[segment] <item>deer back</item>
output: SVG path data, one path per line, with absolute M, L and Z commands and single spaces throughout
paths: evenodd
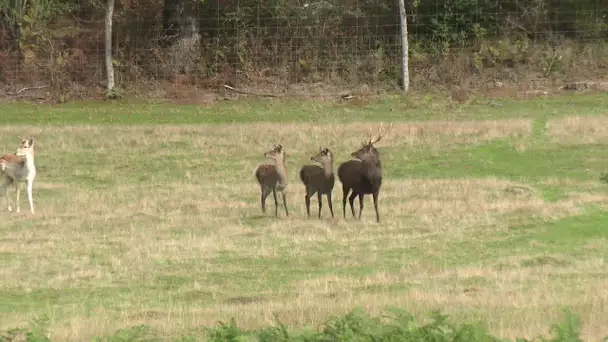
M 255 176 L 257 180 L 260 185 L 273 186 L 277 184 L 279 180 L 279 175 L 275 165 L 263 164 L 256 169 Z

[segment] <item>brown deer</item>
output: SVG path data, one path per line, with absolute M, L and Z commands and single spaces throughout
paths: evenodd
M 333 171 L 333 155 L 328 148 L 319 148 L 319 152 L 315 155 L 311 157 L 311 161 L 317 162 L 322 166 L 316 165 L 304 165 L 300 171 L 300 178 L 305 186 L 306 191 L 305 200 L 307 214 L 310 218 L 310 199 L 316 192 L 318 200 L 318 217 L 321 218 L 322 202 L 322 196 L 324 193 L 327 197 L 328 205 L 333 219 L 334 215 L 332 201 L 332 192 L 335 181 L 335 177 Z
M 272 191 L 275 203 L 275 216 L 278 216 L 278 209 L 277 190 L 281 193 L 286 215 L 289 216 L 285 192 L 287 185 L 287 173 L 285 163 L 285 151 L 279 143 L 279 145 L 275 145 L 273 149 L 264 153 L 264 156 L 274 160 L 275 165 L 265 164 L 258 166 L 255 172 L 255 176 L 261 188 L 261 201 L 262 211 L 266 213 L 266 207 L 265 200 Z
M 16 212 L 20 212 L 20 183 L 27 183 L 26 189 L 31 213 L 35 212 L 32 193 L 34 180 L 36 176 L 36 169 L 34 161 L 34 137 L 22 138 L 20 144 L 15 154 L 6 154 L 0 158 L 0 175 L 5 180 L 0 187 L 0 192 L 7 200 L 9 213 L 13 210 L 8 194 L 8 187 L 12 185 L 16 188 Z
M 364 194 L 372 194 L 377 222 L 381 222 L 378 207 L 378 199 L 379 193 L 382 183 L 382 168 L 379 151 L 373 145 L 379 141 L 387 131 L 392 128 L 392 122 L 388 130 L 384 132 L 382 124 L 377 135 L 364 142 L 362 147 L 350 155 L 357 159 L 348 161 L 341 164 L 338 169 L 338 176 L 342 184 L 343 190 L 343 214 L 346 218 L 346 199 L 350 191 L 353 190 L 348 198 L 353 216 L 355 218 L 354 200 L 358 195 L 359 199 L 360 209 L 358 219 L 361 219 L 361 215 L 364 207 Z

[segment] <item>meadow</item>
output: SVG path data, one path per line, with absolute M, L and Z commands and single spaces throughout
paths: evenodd
M 455 106 L 440 98 L 385 96 L 362 107 L 338 101 L 237 100 L 206 106 L 118 102 L 84 102 L 47 106 L 28 104 L 0 104 L 0 153 L 13 153 L 22 135 L 35 136 L 38 175 L 34 185 L 35 215 L 29 213 L 25 196 L 21 196 L 21 213 L 7 213 L 4 200 L 0 204 L 0 333 L 16 328 L 42 329 L 52 341 L 85 341 L 114 335 L 134 327 L 146 327 L 146 336 L 161 340 L 205 340 L 207 327 L 233 319 L 243 329 L 260 329 L 280 321 L 291 329 L 319 326 L 333 315 L 344 315 L 359 306 L 375 316 L 388 307 L 399 307 L 422 319 L 438 309 L 456 322 L 483 321 L 494 336 L 511 339 L 550 334 L 550 325 L 563 319 L 563 309 L 568 307 L 581 318 L 581 339 L 596 342 L 608 335 L 608 186 L 601 178 L 608 166 L 608 94 L 586 93 Z M 337 180 L 333 194 L 336 217 L 332 219 L 325 204 L 321 220 L 316 218 L 316 196 L 311 205 L 313 216 L 307 219 L 298 171 L 322 145 L 334 151 L 336 168 L 356 150 L 369 131 L 393 120 L 393 129 L 377 145 L 384 165 L 384 181 L 380 196 L 381 222 L 376 224 L 371 197 L 367 195 L 362 221 L 342 217 L 341 186 Z M 276 219 L 271 195 L 267 214 L 261 214 L 258 186 L 252 172 L 275 142 L 283 145 L 287 153 L 289 218 L 281 208 Z

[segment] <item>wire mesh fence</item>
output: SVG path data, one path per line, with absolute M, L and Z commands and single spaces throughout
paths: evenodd
M 121 0 L 116 3 L 113 42 L 113 62 L 118 86 L 125 89 L 135 89 L 142 86 L 160 88 L 179 83 L 195 88 L 216 89 L 224 84 L 239 88 L 283 92 L 297 87 L 329 92 L 359 85 L 394 88 L 401 84 L 401 44 L 398 0 Z M 519 83 L 531 80 L 550 81 L 565 79 L 603 77 L 607 66 L 608 0 L 529 0 L 443 0 L 421 1 L 406 1 L 409 38 L 409 61 L 412 89 L 449 86 L 456 84 L 482 85 L 492 81 Z M 92 88 L 102 88 L 105 81 L 104 50 L 104 3 L 91 0 L 50 0 L 0 3 L 0 82 L 13 92 L 28 87 L 46 86 L 56 92 L 79 92 L 85 94 Z

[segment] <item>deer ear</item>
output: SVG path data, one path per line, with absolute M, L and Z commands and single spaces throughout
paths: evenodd
M 28 144 L 30 147 L 34 145 L 34 137 L 30 137 L 28 141 Z

